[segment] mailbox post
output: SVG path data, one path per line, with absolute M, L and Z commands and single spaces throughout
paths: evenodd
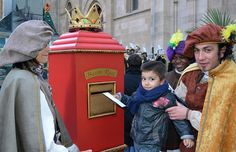
M 80 148 L 82 150 L 90 148 L 94 151 L 121 151 L 124 147 L 124 142 L 123 138 L 124 131 L 123 110 L 112 102 L 101 93 L 106 92 L 115 93 L 120 91 L 123 92 L 124 86 L 124 50 L 126 49 L 108 34 L 103 32 L 93 32 L 80 30 L 75 32 L 67 33 L 61 35 L 58 40 L 54 41 L 52 46 L 50 47 L 49 62 L 49 80 L 53 89 L 53 95 L 54 101 L 64 121 L 73 140 Z

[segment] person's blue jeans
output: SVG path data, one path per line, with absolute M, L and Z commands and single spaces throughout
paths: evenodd
M 131 146 L 126 148 L 125 147 L 124 152 L 135 152 L 135 150 L 133 146 Z

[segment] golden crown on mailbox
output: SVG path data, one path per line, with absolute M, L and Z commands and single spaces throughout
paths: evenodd
M 70 13 L 66 10 L 70 20 L 69 25 L 69 31 L 75 31 L 80 29 L 92 31 L 101 31 L 102 29 L 101 17 L 102 13 L 99 9 L 100 7 L 96 4 L 94 4 L 89 10 L 86 16 L 83 15 L 80 10 L 78 6 L 72 9 Z

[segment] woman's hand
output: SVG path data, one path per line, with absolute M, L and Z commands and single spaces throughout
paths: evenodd
M 177 101 L 177 106 L 171 107 L 167 109 L 166 110 L 166 111 L 169 115 L 170 119 L 175 120 L 181 120 L 186 119 L 186 115 L 188 114 L 187 112 L 188 110 L 189 109 L 179 103 Z
M 91 149 L 80 151 L 78 147 L 74 144 L 73 145 L 67 148 L 68 152 L 92 152 L 92 149 Z

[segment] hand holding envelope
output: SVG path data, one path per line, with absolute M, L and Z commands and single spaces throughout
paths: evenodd
M 104 95 L 112 101 L 116 103 L 118 105 L 123 108 L 124 107 L 125 107 L 127 106 L 120 101 L 121 97 L 121 93 L 116 93 L 118 94 L 113 95 L 108 92 L 104 92 L 103 95 Z

